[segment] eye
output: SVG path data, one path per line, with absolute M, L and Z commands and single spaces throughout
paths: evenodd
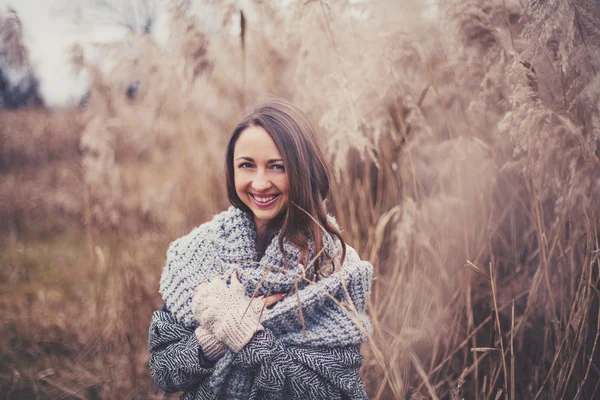
M 271 166 L 271 168 L 279 171 L 285 171 L 285 169 L 284 165 L 280 164 L 275 164 Z
M 243 162 L 238 165 L 238 168 L 251 168 L 254 166 L 251 163 L 247 162 Z

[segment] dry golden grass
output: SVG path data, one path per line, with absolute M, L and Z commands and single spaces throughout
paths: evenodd
M 104 48 L 107 55 L 124 55 L 109 77 L 79 59 L 79 68 L 90 68 L 94 81 L 86 109 L 63 111 L 0 111 L 0 315 L 0 391 L 8 398 L 165 398 L 147 373 L 146 331 L 152 311 L 160 306 L 158 281 L 168 243 L 227 206 L 222 160 L 228 135 L 248 105 L 268 93 L 285 96 L 306 110 L 318 126 L 336 172 L 336 202 L 330 205 L 349 243 L 375 265 L 376 279 L 369 308 L 375 334 L 363 348 L 365 360 L 362 372 L 371 398 L 462 398 L 485 399 L 549 398 L 588 399 L 599 395 L 600 209 L 600 132 L 598 71 L 600 55 L 599 26 L 593 2 L 543 2 L 485 1 L 449 1 L 434 18 L 421 18 L 422 2 L 383 1 L 376 4 L 312 1 L 292 5 L 288 13 L 266 2 L 245 11 L 244 54 L 240 37 L 231 35 L 230 16 L 239 10 L 226 3 L 218 13 L 223 19 L 222 32 L 207 37 L 179 8 L 172 13 L 177 26 L 166 51 L 159 50 L 147 37 L 136 36 Z M 134 100 L 125 97 L 127 86 L 138 78 L 142 83 Z

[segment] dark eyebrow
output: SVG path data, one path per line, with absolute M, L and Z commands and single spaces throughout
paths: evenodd
M 242 157 L 238 157 L 235 161 L 242 159 L 247 161 L 254 162 L 254 161 L 251 157 L 241 156 Z M 266 162 L 269 164 L 275 163 L 278 162 L 282 162 L 282 159 L 270 159 Z

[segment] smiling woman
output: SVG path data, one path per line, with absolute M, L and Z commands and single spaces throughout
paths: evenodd
M 150 369 L 155 382 L 166 391 L 184 391 L 187 399 L 364 399 L 366 394 L 359 372 L 362 361 L 360 345 L 369 336 L 370 326 L 366 311 L 372 278 L 372 266 L 359 258 L 355 251 L 345 244 L 333 217 L 328 216 L 324 200 L 329 194 L 329 172 L 309 121 L 299 109 L 287 102 L 274 99 L 258 108 L 238 124 L 232 135 L 226 152 L 227 184 L 230 208 L 171 244 L 161 279 L 160 290 L 164 300 L 164 308 L 154 313 L 149 332 Z
M 264 231 L 266 225 L 270 220 L 274 220 L 288 205 L 289 182 L 282 158 L 277 147 L 269 134 L 261 126 L 246 128 L 238 137 L 234 149 L 234 183 L 237 197 L 251 210 L 257 230 L 260 232 Z

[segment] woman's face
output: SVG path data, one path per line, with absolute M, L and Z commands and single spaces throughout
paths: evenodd
M 281 155 L 270 135 L 261 127 L 249 127 L 241 133 L 235 145 L 233 161 L 234 167 L 234 181 L 237 195 L 249 208 L 253 214 L 256 227 L 259 231 L 264 228 L 266 223 L 279 215 L 287 207 L 289 190 L 289 185 L 287 173 L 284 167 Z

